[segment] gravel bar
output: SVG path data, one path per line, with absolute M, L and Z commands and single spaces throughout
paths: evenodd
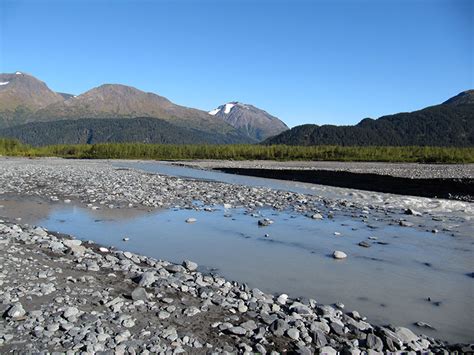
M 245 169 L 300 170 L 318 170 L 341 171 L 356 173 L 387 175 L 395 177 L 418 179 L 430 179 L 441 178 L 445 179 L 468 178 L 474 178 L 474 164 L 435 164 L 401 163 L 367 162 L 340 162 L 318 161 L 289 161 L 285 162 L 275 161 L 241 161 L 219 160 L 201 160 L 199 161 L 180 161 L 170 162 L 173 164 L 195 168 L 206 169 L 234 168 Z

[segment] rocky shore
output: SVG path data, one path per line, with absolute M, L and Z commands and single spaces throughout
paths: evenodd
M 122 353 L 262 353 L 334 354 L 338 352 L 351 354 L 393 352 L 425 352 L 440 353 L 474 351 L 473 347 L 466 345 L 451 345 L 423 335 L 419 336 L 404 327 L 370 325 L 364 317 L 356 312 L 345 313 L 342 303 L 335 306 L 321 305 L 314 300 L 291 299 L 285 294 L 275 296 L 217 276 L 200 274 L 197 263 L 185 260 L 181 265 L 111 249 L 49 232 L 42 228 L 0 221 L 0 309 L 3 315 L 0 321 L 0 351 L 21 353 L 54 352 L 60 351 L 93 353 L 107 351 Z
M 202 274 L 195 263 L 188 261 L 176 264 L 85 242 L 29 225 L 19 225 L 13 218 L 0 223 L 0 352 L 43 352 L 64 351 L 92 353 L 106 351 L 121 353 L 278 353 L 334 353 L 431 352 L 437 353 L 473 351 L 472 346 L 448 344 L 430 337 L 417 335 L 405 327 L 373 325 L 356 312 L 345 312 L 342 304 L 331 306 L 318 304 L 315 300 L 292 299 L 285 295 L 270 295 L 212 274 Z M 409 222 L 426 212 L 407 210 L 400 220 L 400 209 L 383 203 L 371 205 L 344 200 L 334 200 L 286 191 L 180 178 L 115 167 L 105 161 L 68 161 L 60 159 L 0 159 L 0 195 L 81 203 L 92 209 L 134 208 L 147 210 L 177 206 L 186 209 L 202 209 L 206 206 L 222 205 L 226 208 L 242 207 L 251 211 L 263 207 L 279 210 L 289 209 L 316 218 L 344 214 L 370 223 L 368 216 L 379 221 L 416 228 L 433 228 L 418 222 Z M 470 209 L 463 218 L 429 218 L 430 222 L 448 227 L 448 222 L 459 226 L 470 218 Z M 396 209 L 398 216 L 391 216 Z

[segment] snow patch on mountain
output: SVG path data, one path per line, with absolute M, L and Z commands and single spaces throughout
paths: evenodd
M 10 82 L 8 81 L 4 82 L 0 82 L 0 86 L 3 86 L 8 84 Z
M 14 74 L 19 75 L 23 74 L 22 73 L 18 71 Z
M 224 113 L 226 114 L 230 113 L 230 112 L 235 105 L 236 104 L 227 103 L 226 105 L 225 103 L 225 108 Z

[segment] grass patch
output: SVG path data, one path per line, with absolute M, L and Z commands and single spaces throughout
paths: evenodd
M 313 161 L 358 161 L 391 162 L 444 163 L 474 163 L 474 148 L 413 146 L 398 147 L 356 146 L 349 147 L 343 146 L 325 146 L 249 145 L 173 145 L 130 143 L 110 143 L 86 145 L 56 145 L 37 147 L 25 145 L 16 140 L 0 138 L 0 155 L 30 157 L 54 157 L 92 159 L 139 159 L 162 160 L 188 160 L 201 159 L 232 160 L 273 160 L 288 161 L 292 160 Z

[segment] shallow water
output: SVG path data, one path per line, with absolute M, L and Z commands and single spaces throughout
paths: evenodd
M 474 220 L 474 203 L 443 199 L 407 196 L 353 189 L 298 182 L 254 177 L 183 167 L 164 162 L 146 161 L 134 161 L 130 162 L 122 161 L 120 162 L 113 162 L 112 165 L 118 168 L 124 168 L 137 169 L 148 172 L 180 177 L 223 182 L 233 184 L 263 187 L 280 190 L 290 191 L 298 193 L 314 195 L 330 199 L 342 199 L 349 200 L 356 203 L 377 205 L 389 208 L 411 208 L 428 212 L 451 216 L 453 212 L 457 216 L 470 221 Z
M 388 225 L 373 221 L 369 224 L 343 215 L 319 221 L 295 213 L 260 210 L 260 216 L 252 216 L 241 210 L 220 208 L 212 212 L 189 210 L 167 210 L 150 212 L 133 210 L 93 210 L 66 204 L 47 204 L 37 201 L 1 201 L 1 216 L 24 216 L 24 222 L 40 225 L 53 230 L 121 249 L 176 262 L 188 259 L 198 262 L 203 272 L 215 272 L 229 279 L 237 280 L 267 292 L 278 293 L 284 292 L 294 297 L 313 298 L 322 303 L 343 302 L 348 310 L 357 310 L 373 323 L 410 326 L 414 331 L 453 341 L 472 342 L 474 279 L 468 275 L 474 271 L 473 260 L 474 240 L 468 236 L 426 232 L 419 229 Z M 349 257 L 343 261 L 334 260 L 330 254 L 335 250 L 344 250 Z M 271 218 L 276 222 L 268 227 L 258 227 L 257 220 L 263 217 Z M 416 328 L 413 323 L 418 321 L 426 322 L 435 327 L 436 331 Z M 373 244 L 369 249 L 357 245 L 363 239 Z M 191 224 L 184 223 L 188 217 L 195 217 L 198 222 Z M 123 242 L 123 236 L 128 236 L 131 241 Z M 379 239 L 368 240 L 369 236 Z

